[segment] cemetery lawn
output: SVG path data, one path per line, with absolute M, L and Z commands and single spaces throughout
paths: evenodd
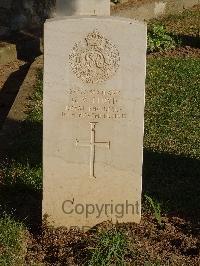
M 182 14 L 183 25 L 178 16 L 171 16 L 167 19 L 161 20 L 173 33 L 192 37 L 190 45 L 188 49 L 186 44 L 171 51 L 159 52 L 148 56 L 147 65 L 144 152 L 143 179 L 143 216 L 140 224 L 113 225 L 107 222 L 99 226 L 93 231 L 86 233 L 75 231 L 67 232 L 65 228 L 54 229 L 46 225 L 40 226 L 40 220 L 42 195 L 42 82 L 42 72 L 38 71 L 38 80 L 33 97 L 29 102 L 29 111 L 26 119 L 21 126 L 21 132 L 17 137 L 7 159 L 1 159 L 0 174 L 0 265 L 114 265 L 125 265 L 125 262 L 134 265 L 200 265 L 200 232 L 199 227 L 200 211 L 200 130 L 199 126 L 200 116 L 200 59 L 199 52 L 196 42 L 196 29 L 195 16 L 190 18 L 191 14 L 186 12 Z M 175 26 L 173 31 L 173 22 Z M 185 52 L 189 50 L 193 52 Z
M 10 214 L 12 218 L 0 218 L 1 231 L 0 238 L 0 261 L 4 265 L 17 265 L 19 259 L 32 263 L 43 263 L 56 261 L 60 263 L 69 263 L 82 264 L 91 261 L 91 265 L 101 265 L 97 263 L 99 257 L 106 261 L 117 252 L 119 261 L 133 261 L 139 265 L 146 263 L 153 263 L 148 265 L 164 265 L 164 263 L 171 263 L 176 266 L 184 262 L 193 265 L 198 265 L 199 242 L 197 238 L 200 201 L 199 182 L 200 170 L 199 166 L 200 152 L 199 139 L 200 135 L 199 126 L 199 112 L 200 58 L 163 58 L 148 58 L 147 73 L 145 125 L 143 180 L 143 190 L 144 196 L 142 221 L 140 225 L 119 225 L 115 228 L 108 222 L 98 228 L 100 232 L 90 232 L 86 234 L 79 232 L 68 233 L 63 229 L 54 230 L 48 227 L 44 227 L 42 232 L 37 227 L 40 215 L 41 207 L 42 172 L 41 168 L 42 120 L 42 90 L 41 73 L 33 96 L 29 104 L 30 108 L 26 121 L 22 124 L 21 133 L 13 146 L 12 152 L 7 160 L 1 163 L 1 184 L 0 203 L 2 210 Z M 121 250 L 117 248 L 120 243 Z M 104 245 L 109 242 L 109 247 Z M 6 238 L 9 233 L 10 239 Z M 26 234 L 28 228 L 30 233 Z M 103 235 L 102 231 L 107 230 Z M 126 238 L 126 245 L 123 243 Z M 153 202 L 146 195 L 150 197 Z

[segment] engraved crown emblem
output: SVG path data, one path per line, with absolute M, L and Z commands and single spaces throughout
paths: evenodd
M 96 84 L 107 80 L 113 76 L 119 68 L 120 58 L 119 52 L 117 48 L 110 40 L 106 38 L 95 29 L 93 31 L 87 34 L 83 41 L 74 44 L 73 48 L 69 55 L 69 63 L 71 67 L 72 72 L 81 80 L 86 83 Z
M 88 46 L 92 46 L 103 47 L 104 43 L 104 37 L 96 30 L 92 31 L 94 32 L 89 33 L 85 39 L 87 43 Z

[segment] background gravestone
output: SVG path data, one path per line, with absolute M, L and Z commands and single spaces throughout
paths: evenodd
M 60 15 L 70 16 L 71 15 L 110 15 L 110 1 L 106 0 L 61 0 L 57 0 L 56 2 L 56 6 L 57 14 Z
M 96 17 L 69 17 L 67 18 L 49 20 L 45 25 L 45 47 L 44 52 L 45 56 L 44 71 L 44 169 L 43 214 L 48 214 L 50 222 L 57 226 L 86 226 L 90 227 L 106 220 L 122 222 L 139 222 L 141 217 L 141 201 L 143 138 L 145 72 L 146 48 L 146 24 L 132 20 L 107 17 L 102 18 Z

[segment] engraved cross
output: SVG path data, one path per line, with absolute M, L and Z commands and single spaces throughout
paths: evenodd
M 110 149 L 110 141 L 108 142 L 100 142 L 96 141 L 96 125 L 99 123 L 97 122 L 90 122 L 90 131 L 91 135 L 90 138 L 90 142 L 88 143 L 83 142 L 76 139 L 76 146 L 85 147 L 89 147 L 90 149 L 90 178 L 95 178 L 95 168 L 94 170 L 95 162 L 95 150 L 96 146 L 100 147 L 104 147 Z

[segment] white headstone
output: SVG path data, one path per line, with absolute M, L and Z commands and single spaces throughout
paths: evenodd
M 51 20 L 45 23 L 44 101 L 44 172 L 43 213 L 49 216 L 48 220 L 56 226 L 67 226 L 90 227 L 107 220 L 122 222 L 139 222 L 141 217 L 141 208 L 142 172 L 144 113 L 146 54 L 146 24 L 132 20 L 108 17 L 70 17 Z
M 57 15 L 71 16 L 78 15 L 96 15 L 101 16 L 106 15 L 110 15 L 110 1 L 108 0 L 57 0 L 57 4 L 56 8 L 57 12 Z

